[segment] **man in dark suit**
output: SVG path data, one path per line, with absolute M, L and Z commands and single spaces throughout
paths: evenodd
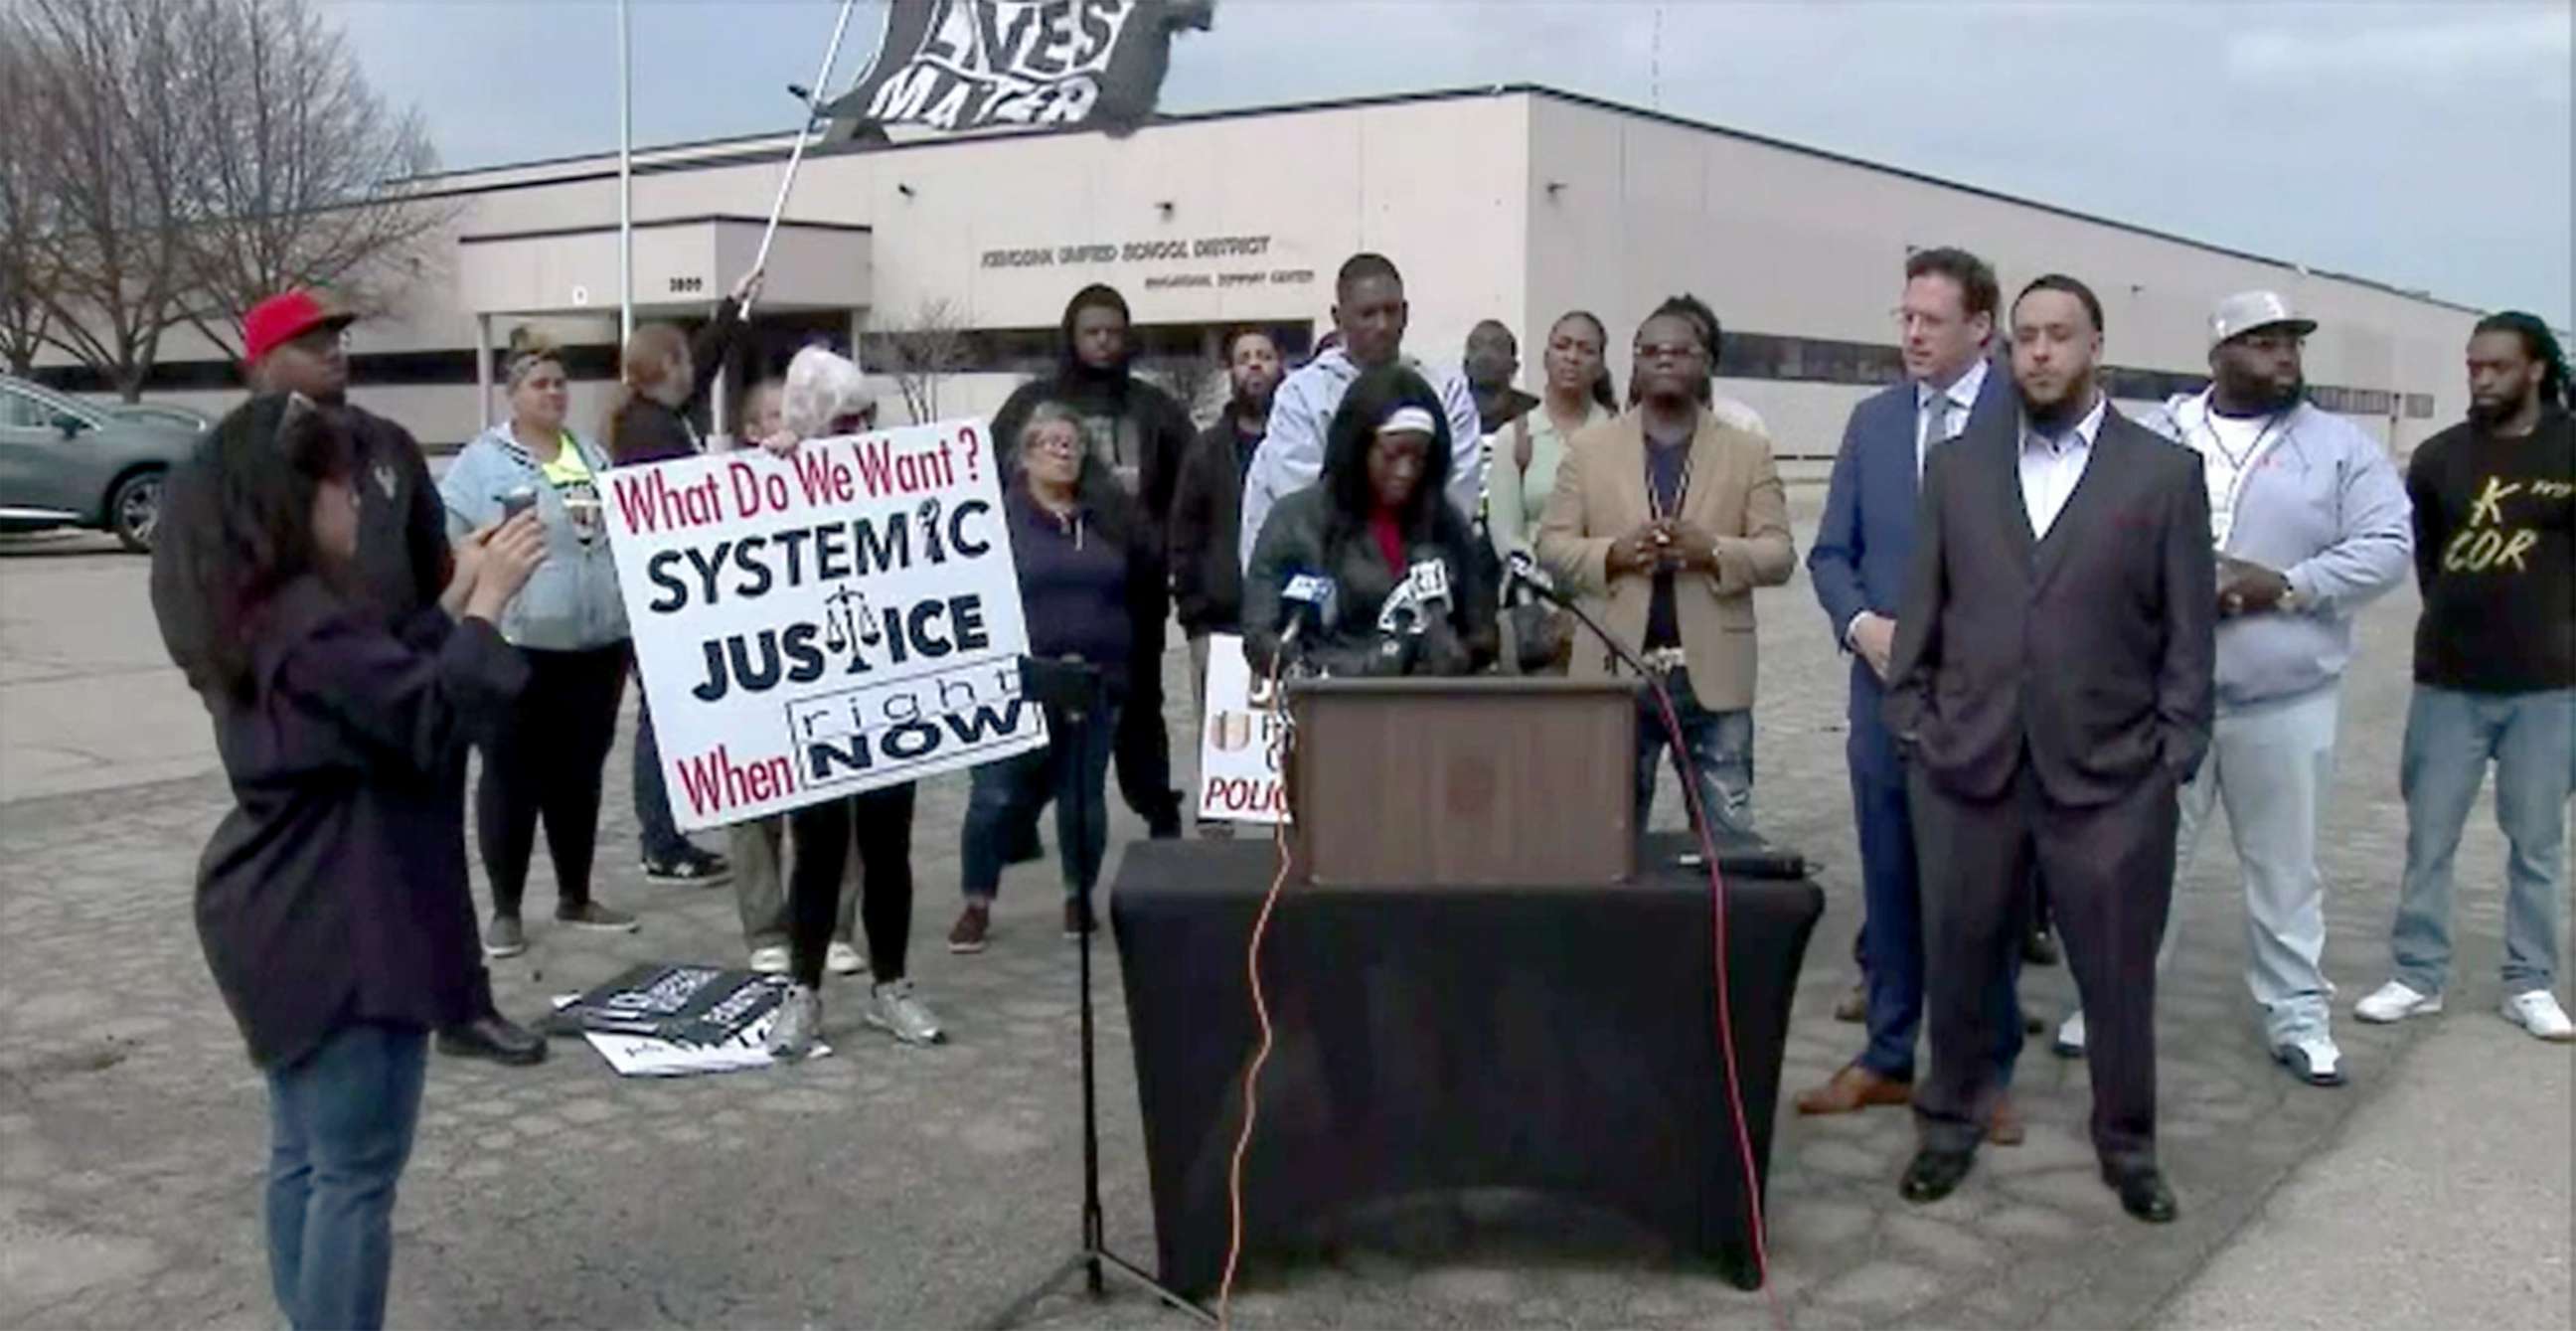
M 1962 249 L 1921 249 L 1907 259 L 1899 317 L 1906 381 L 1864 400 L 1852 411 L 1807 567 L 1835 638 L 1852 656 L 1847 753 L 1867 912 L 1861 945 L 1869 1041 L 1853 1062 L 1795 1100 L 1801 1114 L 1830 1114 L 1911 1103 L 1925 985 L 1922 913 L 1905 767 L 1881 715 L 1899 605 L 1911 563 L 1920 475 L 1926 458 L 1971 429 L 2009 426 L 2018 409 L 2008 371 L 1986 360 L 2001 301 L 1997 280 L 1987 263 Z M 2024 1035 L 2011 973 L 1994 975 L 1989 1000 L 1999 1084 L 2007 1084 Z M 2024 1132 L 2008 1098 L 1999 1094 L 1988 1131 L 1997 1144 L 2018 1144 Z
M 1886 722 L 1908 756 L 1928 934 L 1931 1073 L 1915 1090 L 1921 1147 L 1903 1177 L 1902 1195 L 1922 1203 L 1948 1195 L 1967 1174 L 1996 1099 L 1987 994 L 2020 942 L 2030 867 L 2040 867 L 2091 1028 L 2094 1142 L 2104 1178 L 2134 1217 L 2169 1222 L 2177 1205 L 2155 1162 L 2154 960 L 2173 887 L 2179 790 L 2203 758 L 2212 727 L 2216 581 L 2205 483 L 2196 457 L 2113 412 L 2095 381 L 2103 334 L 2100 303 L 2080 281 L 2054 273 L 2031 282 L 2012 306 L 2012 366 L 2020 409 L 1935 452 L 1927 464 L 1914 562 L 1892 649 Z

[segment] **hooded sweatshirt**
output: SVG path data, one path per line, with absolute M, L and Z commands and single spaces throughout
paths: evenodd
M 1067 305 L 1060 323 L 1060 363 L 1053 376 L 1033 380 L 1014 391 L 990 422 L 1001 474 L 1008 476 L 1016 465 L 1019 432 L 1038 404 L 1053 401 L 1069 408 L 1084 422 L 1086 451 L 1140 501 L 1159 534 L 1168 520 L 1180 466 L 1195 431 L 1187 412 L 1166 392 L 1132 374 L 1133 337 L 1126 355 L 1113 367 L 1096 368 L 1081 362 L 1072 335 L 1079 311 L 1095 306 L 1113 309 L 1126 319 L 1129 307 L 1115 289 L 1096 284 L 1079 291 Z
M 537 514 L 547 535 L 547 556 L 502 616 L 501 636 L 516 647 L 547 651 L 584 651 L 625 641 L 629 632 L 602 509 L 609 461 L 605 449 L 567 429 L 556 467 L 539 464 L 504 422 L 475 437 L 457 456 L 440 485 L 452 539 L 502 519 L 505 495 L 524 487 L 535 494 Z M 576 456 L 580 466 L 561 465 Z
M 1321 475 L 1329 425 L 1345 394 L 1362 371 L 1337 344 L 1285 379 L 1274 397 L 1267 434 L 1246 475 L 1240 518 L 1238 564 L 1248 569 L 1262 526 L 1279 499 L 1315 484 Z M 1438 392 L 1450 426 L 1453 454 L 1446 494 L 1461 516 L 1472 522 L 1478 512 L 1484 486 L 1481 417 L 1463 374 L 1453 368 L 1432 367 L 1407 356 L 1401 360 Z
M 2354 613 L 2364 604 L 2397 585 L 2408 571 L 2413 541 L 2406 488 L 2384 449 L 2348 421 L 2302 401 L 2277 417 L 2231 476 L 2228 466 L 2213 467 L 2212 524 L 2227 531 L 2218 552 L 2283 572 L 2296 598 L 2293 608 L 2221 619 L 2217 633 L 2216 691 L 2222 709 L 2296 696 L 2340 679 L 2352 655 Z M 2176 397 L 2142 422 L 2211 460 L 2224 459 L 2210 426 L 2210 393 Z

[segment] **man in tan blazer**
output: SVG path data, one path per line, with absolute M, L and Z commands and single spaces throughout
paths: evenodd
M 1785 499 L 1767 439 L 1719 424 L 1698 399 L 1713 358 L 1700 324 L 1669 301 L 1638 328 L 1633 349 L 1638 406 L 1573 438 L 1536 536 L 1537 557 L 1608 631 L 1636 650 L 1666 682 L 1691 760 L 1673 759 L 1687 781 L 1695 767 L 1699 802 L 1719 830 L 1751 832 L 1756 651 L 1753 588 L 1787 582 L 1795 561 Z M 1639 826 L 1651 810 L 1656 759 L 1671 738 L 1650 693 L 1641 692 L 1636 787 Z M 1600 643 L 1577 641 L 1570 671 L 1575 678 L 1607 678 L 1622 670 Z

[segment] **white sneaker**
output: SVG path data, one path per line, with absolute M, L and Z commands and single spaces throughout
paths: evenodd
M 2311 1086 L 2328 1087 L 2342 1086 L 2347 1081 L 2340 1064 L 2340 1051 L 2328 1035 L 2320 1032 L 2280 1043 L 2273 1048 L 2273 1058 L 2287 1068 L 2293 1077 Z
M 904 1044 L 923 1046 L 941 1043 L 946 1038 L 934 1013 L 916 994 L 909 978 L 875 985 L 864 1018 L 868 1024 L 887 1031 Z
M 869 961 L 852 943 L 837 940 L 830 943 L 827 951 L 826 968 L 832 973 L 845 976 L 863 973 L 869 969 Z
M 2501 1005 L 2501 1015 L 2539 1039 L 2555 1042 L 2576 1041 L 2576 1027 L 2548 989 L 2535 989 L 2506 998 Z
M 2380 1024 L 2393 1023 L 2412 1016 L 2436 1014 L 2442 1011 L 2443 1001 L 2439 994 L 2423 994 L 2400 981 L 2392 980 L 2356 1004 L 2355 1015 L 2362 1021 Z
M 2052 1043 L 2052 1051 L 2062 1058 L 2075 1059 L 2085 1056 L 2087 1043 L 2087 1029 L 2084 1013 L 2079 1009 L 2068 1016 L 2060 1026 Z
M 749 968 L 756 973 L 773 975 L 786 974 L 791 968 L 790 950 L 784 946 L 768 946 L 755 949 L 750 953 Z

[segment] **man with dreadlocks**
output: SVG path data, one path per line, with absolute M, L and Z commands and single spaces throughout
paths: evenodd
M 2576 756 L 2576 432 L 2570 432 L 2567 361 L 2546 324 L 2532 315 L 2508 311 L 2476 323 L 2466 354 L 2471 401 L 2468 419 L 2423 443 L 2410 464 L 2416 568 L 2424 602 L 2415 643 L 2415 687 L 2402 749 L 2401 785 L 2409 821 L 2406 865 L 2392 941 L 2395 978 L 2357 1005 L 2361 1020 L 2386 1023 L 2441 1010 L 2451 953 L 2449 928 L 2453 856 L 2490 760 L 2495 766 L 2495 807 L 2510 847 L 2501 1012 L 2505 1018 L 2545 1041 L 2576 1040 L 2576 1029 L 2552 992 L 2559 960 L 2568 806 Z

